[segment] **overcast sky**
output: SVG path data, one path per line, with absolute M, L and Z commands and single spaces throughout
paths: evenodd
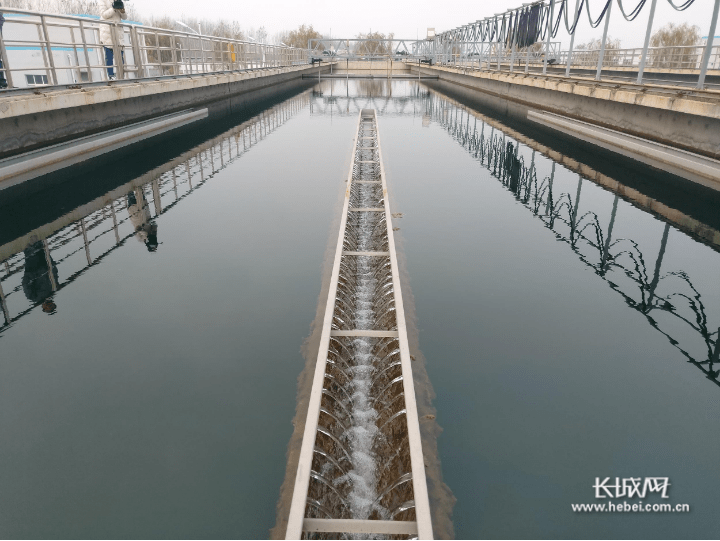
M 144 15 L 168 15 L 179 20 L 185 14 L 201 18 L 237 20 L 244 29 L 265 27 L 270 36 L 281 31 L 295 28 L 301 24 L 311 24 L 321 33 L 335 37 L 355 37 L 359 32 L 378 31 L 385 33 L 394 32 L 396 37 L 412 38 L 425 35 L 428 27 L 433 27 L 439 32 L 521 5 L 524 0 L 456 0 L 448 3 L 424 0 L 362 0 L 358 1 L 302 0 L 275 0 L 232 2 L 221 0 L 177 0 L 170 2 L 163 0 L 128 0 Z M 671 21 L 678 23 L 689 22 L 699 26 L 704 37 L 708 32 L 714 0 L 698 0 L 684 12 L 675 12 L 666 0 L 658 0 L 654 30 Z M 642 14 L 632 23 L 625 21 L 616 5 L 613 9 L 610 31 L 611 37 L 621 39 L 623 47 L 642 47 L 650 4 L 648 0 Z M 585 42 L 602 35 L 602 27 L 591 29 L 583 12 L 577 42 Z M 590 0 L 593 17 L 597 17 L 605 0 Z M 640 0 L 623 0 L 629 11 Z M 569 39 L 562 29 L 558 38 L 567 46 Z M 675 0 L 676 5 L 684 0 Z

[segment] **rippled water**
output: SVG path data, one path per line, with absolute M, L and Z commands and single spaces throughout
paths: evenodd
M 386 170 L 406 274 L 403 295 L 414 309 L 420 346 L 435 393 L 443 476 L 455 496 L 454 525 L 456 537 L 587 538 L 718 538 L 714 509 L 720 496 L 716 472 L 720 306 L 718 196 L 570 144 L 499 113 L 504 104 L 470 102 L 463 90 L 435 85 L 333 81 L 266 109 L 261 115 L 247 114 L 216 133 L 205 123 L 206 143 L 183 134 L 96 169 L 78 169 L 76 177 L 0 209 L 0 280 L 6 324 L 0 331 L 0 526 L 1 537 L 98 537 L 263 538 L 273 523 L 296 402 L 296 380 L 305 365 L 299 350 L 316 313 L 324 255 L 339 208 L 359 109 L 377 107 Z M 690 514 L 573 515 L 570 503 L 593 503 L 595 477 L 670 477 L 670 503 L 690 503 Z M 94 190 L 95 182 L 108 182 L 107 192 Z M 357 391 L 365 381 L 359 368 Z

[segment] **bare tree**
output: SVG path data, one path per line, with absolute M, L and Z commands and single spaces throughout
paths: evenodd
M 394 33 L 385 34 L 378 32 L 370 32 L 366 34 L 361 33 L 357 35 L 357 39 L 368 40 L 368 41 L 357 43 L 355 46 L 355 54 L 362 56 L 387 56 L 392 54 L 393 50 L 391 41 L 394 37 Z
M 582 65 L 596 65 L 599 59 L 599 51 L 602 45 L 602 40 L 598 38 L 585 43 L 580 44 L 575 47 L 575 52 L 573 55 L 574 62 L 577 62 Z M 605 51 L 603 59 L 603 64 L 615 65 L 619 63 L 621 43 L 621 39 L 614 39 L 608 34 L 605 45 Z
M 0 0 L 0 5 L 5 7 L 70 15 L 100 15 L 100 8 L 97 0 Z M 246 39 L 246 34 L 242 31 L 238 21 L 200 19 L 183 15 L 179 19 L 192 28 L 196 29 L 206 35 L 242 40 Z M 137 12 L 133 2 L 126 2 L 125 7 L 129 20 L 139 22 L 147 26 L 185 31 L 187 29 L 177 24 L 175 20 L 167 16 L 157 16 L 146 17 Z M 257 32 L 262 31 L 262 43 L 267 37 L 267 33 L 262 26 Z
M 281 32 L 275 35 L 274 39 L 275 43 L 283 43 L 289 46 L 305 49 L 308 47 L 308 41 L 311 39 L 322 39 L 323 35 L 316 31 L 313 27 L 313 25 L 307 25 L 303 24 L 295 30 Z M 322 50 L 322 45 L 317 49 Z
M 9 8 L 37 11 L 60 14 L 73 15 L 100 15 L 101 8 L 96 0 L 1 0 L 0 5 Z M 133 5 L 126 4 L 126 12 L 129 19 L 138 21 L 139 15 Z
M 670 22 L 652 35 L 649 46 L 661 48 L 650 52 L 649 65 L 661 68 L 695 68 L 699 58 L 699 51 L 698 47 L 701 43 L 700 28 L 686 23 L 679 25 Z

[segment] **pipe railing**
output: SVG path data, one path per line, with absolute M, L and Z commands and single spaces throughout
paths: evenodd
M 0 56 L 3 72 L 10 88 L 106 81 L 111 79 L 111 68 L 118 79 L 133 79 L 285 67 L 308 63 L 308 50 L 280 45 L 273 45 L 146 26 L 129 22 L 110 22 L 89 17 L 53 14 L 6 8 L 1 8 L 7 18 L 0 39 Z M 99 30 L 104 26 L 111 26 L 113 43 L 109 46 L 101 43 Z M 113 62 L 108 65 L 105 60 L 105 48 L 113 49 Z
M 491 69 L 512 71 L 543 68 L 546 55 L 549 66 L 573 69 L 597 69 L 601 49 L 560 50 L 551 48 L 549 53 L 545 53 L 544 46 L 535 48 L 529 47 L 512 53 L 512 48 L 500 43 L 479 43 L 454 43 L 445 47 L 445 51 L 436 55 L 436 64 L 475 69 Z M 643 48 L 605 49 L 602 61 L 602 69 L 611 68 L 637 72 L 645 59 L 643 71 L 662 71 L 668 73 L 700 74 L 705 46 L 699 46 L 674 46 L 648 48 L 647 52 Z M 720 71 L 720 45 L 711 47 L 707 71 Z
M 447 64 L 447 58 L 439 55 L 447 55 L 447 47 L 456 47 L 460 44 L 480 44 L 505 50 L 504 56 L 509 58 L 507 69 L 512 72 L 530 47 L 539 47 L 549 52 L 550 39 L 557 38 L 562 26 L 571 37 L 570 48 L 565 58 L 566 72 L 568 76 L 576 58 L 581 60 L 586 57 L 574 55 L 580 51 L 573 51 L 575 33 L 584 11 L 591 27 L 596 29 L 604 20 L 603 33 L 598 50 L 592 51 L 597 80 L 601 80 L 603 67 L 616 65 L 617 49 L 608 49 L 607 44 L 611 10 L 616 3 L 625 21 L 635 21 L 649 0 L 638 0 L 633 10 L 627 10 L 625 5 L 629 0 L 541 0 L 499 13 L 454 29 L 434 35 L 434 39 L 415 42 L 414 49 L 428 51 L 436 61 Z M 707 42 L 701 46 L 691 46 L 692 53 L 680 52 L 680 58 L 662 60 L 649 46 L 655 15 L 656 0 L 650 0 L 650 9 L 645 30 L 644 47 L 627 59 L 637 66 L 637 83 L 642 85 L 645 67 L 657 67 L 651 64 L 669 63 L 671 69 L 676 69 L 673 64 L 680 62 L 680 70 L 693 63 L 698 76 L 696 88 L 703 90 L 708 69 L 718 69 L 718 48 L 714 45 L 720 0 L 714 0 L 707 14 L 709 21 Z M 683 0 L 678 4 L 668 0 L 674 10 L 683 11 L 693 5 L 696 0 Z M 548 65 L 552 64 L 550 54 L 545 54 L 542 60 L 542 71 L 546 74 Z M 684 59 L 683 54 L 689 54 L 692 58 Z M 665 47 L 674 50 L 684 47 Z M 457 63 L 457 58 L 453 58 L 453 63 Z

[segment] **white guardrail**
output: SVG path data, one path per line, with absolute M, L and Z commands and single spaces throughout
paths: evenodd
M 145 26 L 139 23 L 124 21 L 118 23 L 105 21 L 95 16 L 72 16 L 4 8 L 0 8 L 5 18 L 0 39 L 0 68 L 9 88 L 23 88 L 50 85 L 68 85 L 111 80 L 111 75 L 119 79 L 130 79 L 185 75 L 291 66 L 308 63 L 308 50 L 280 45 L 272 45 Z M 100 29 L 104 26 L 110 26 L 117 31 L 111 32 L 113 42 L 111 48 L 101 44 Z M 113 61 L 109 66 L 106 62 L 106 48 L 112 50 Z

